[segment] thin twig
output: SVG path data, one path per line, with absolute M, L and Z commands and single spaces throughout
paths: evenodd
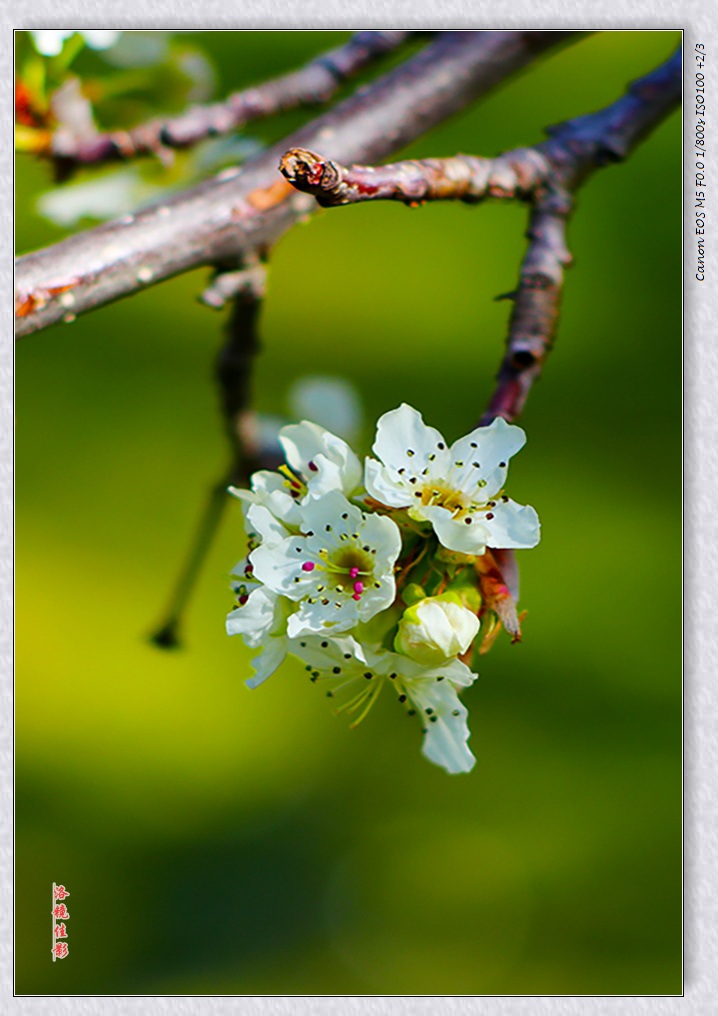
M 252 121 L 297 107 L 326 103 L 345 82 L 378 58 L 396 49 L 415 33 L 407 31 L 359 31 L 344 44 L 315 58 L 302 68 L 254 87 L 233 93 L 222 102 L 193 106 L 174 118 L 157 118 L 126 131 L 98 132 L 81 135 L 61 127 L 50 136 L 46 154 L 64 163 L 66 169 L 79 165 L 119 159 L 127 160 L 143 154 L 164 154 L 165 149 L 189 147 L 206 138 L 227 134 Z
M 50 247 L 19 259 L 16 266 L 17 310 L 17 336 L 28 334 L 202 265 L 238 265 L 252 253 L 266 251 L 288 228 L 317 207 L 313 199 L 297 193 L 277 172 L 278 159 L 290 148 L 321 148 L 331 157 L 344 161 L 381 159 L 402 147 L 556 45 L 583 36 L 577 32 L 442 32 L 417 54 L 344 101 L 290 137 L 246 163 L 242 169 L 231 169 L 159 206 L 79 234 Z
M 232 481 L 232 475 L 227 475 L 211 488 L 187 557 L 173 589 L 164 618 L 158 627 L 150 636 L 150 640 L 159 647 L 168 649 L 180 647 L 181 643 L 181 628 L 183 615 L 221 521 L 228 498 L 227 487 Z
M 305 149 L 292 149 L 285 154 L 280 163 L 280 172 L 298 190 L 312 194 L 322 207 L 332 207 L 379 199 L 400 201 L 413 206 L 427 201 L 446 200 L 459 200 L 469 203 L 477 203 L 488 197 L 529 199 L 538 185 L 544 181 L 550 169 L 544 158 L 534 149 L 521 148 L 493 159 L 462 155 L 441 159 L 413 160 L 379 166 L 344 166 Z
M 219 306 L 207 295 L 218 291 L 224 300 L 232 297 L 231 311 L 226 327 L 226 339 L 217 357 L 216 370 L 221 412 L 231 452 L 230 466 L 210 491 L 186 559 L 172 592 L 164 619 L 151 637 L 151 641 L 163 648 L 174 648 L 180 645 L 183 614 L 222 519 L 229 496 L 229 485 L 247 486 L 252 472 L 261 468 L 276 468 L 280 463 L 279 455 L 276 459 L 254 440 L 253 415 L 249 409 L 252 367 L 259 348 L 258 320 L 266 288 L 266 267 L 257 261 L 243 270 L 229 273 L 230 281 L 219 285 L 224 276 L 220 273 L 202 297 L 213 306 Z

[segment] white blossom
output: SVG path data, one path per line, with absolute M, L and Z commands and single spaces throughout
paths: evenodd
M 398 633 L 395 642 L 395 648 L 419 663 L 427 665 L 437 665 L 468 650 L 478 632 L 480 623 L 477 615 L 459 603 L 438 597 L 428 597 L 408 608 L 399 623 Z
M 333 686 L 328 693 L 331 698 L 353 685 L 356 693 L 335 711 L 357 714 L 352 726 L 356 726 L 366 715 L 385 684 L 393 685 L 400 703 L 406 706 L 410 716 L 416 715 L 420 718 L 424 735 L 422 750 L 424 756 L 450 773 L 469 772 L 476 761 L 467 744 L 470 734 L 467 723 L 467 710 L 459 698 L 458 689 L 468 687 L 477 677 L 466 665 L 455 659 L 438 666 L 423 666 L 405 656 L 378 647 L 361 645 L 351 636 L 327 638 L 312 636 L 291 642 L 290 651 L 304 661 L 314 680 L 328 682 Z
M 308 421 L 286 426 L 281 431 L 279 437 L 290 467 L 301 476 L 311 497 L 319 497 L 331 490 L 340 490 L 347 498 L 355 493 L 362 482 L 362 467 L 358 458 L 345 441 L 316 424 Z
M 448 447 L 442 435 L 435 429 L 425 425 L 420 414 L 408 405 L 403 405 L 379 418 L 373 451 L 380 461 L 366 458 L 365 487 L 374 500 L 390 507 L 408 509 L 411 518 L 431 523 L 438 539 L 448 549 L 466 554 L 482 555 L 488 547 L 501 549 L 534 547 L 539 541 L 540 531 L 538 518 L 533 508 L 516 504 L 503 493 L 508 461 L 525 443 L 525 435 L 522 429 L 497 418 L 489 426 L 478 428 Z
M 102 50 L 110 48 L 117 40 L 122 33 L 117 30 L 30 30 L 36 50 L 41 54 L 49 57 L 58 55 L 62 50 L 65 41 L 78 31 L 88 46 L 93 49 Z
M 314 423 L 304 421 L 281 428 L 279 439 L 291 468 L 276 472 L 265 470 L 254 473 L 251 479 L 251 491 L 230 487 L 230 491 L 247 506 L 251 504 L 265 505 L 276 517 L 290 527 L 298 527 L 300 520 L 298 506 L 308 500 L 320 497 L 332 490 L 341 491 L 347 498 L 358 492 L 362 479 L 361 463 L 349 446 L 340 438 Z
M 503 489 L 509 459 L 525 442 L 523 431 L 499 419 L 447 447 L 440 433 L 424 425 L 420 413 L 404 405 L 380 419 L 373 451 L 380 459 L 367 459 L 363 487 L 360 461 L 343 440 L 309 421 L 283 428 L 278 436 L 289 463 L 277 472 L 263 471 L 253 474 L 250 490 L 232 490 L 241 500 L 249 543 L 249 557 L 237 567 L 237 605 L 227 618 L 227 632 L 241 635 L 248 647 L 260 649 L 248 686 L 257 687 L 291 654 L 303 660 L 312 680 L 326 682 L 328 696 L 341 703 L 335 711 L 350 713 L 353 727 L 363 720 L 385 685 L 392 685 L 409 715 L 421 717 L 424 756 L 451 773 L 468 772 L 476 762 L 468 746 L 467 711 L 459 696 L 477 677 L 458 657 L 467 658 L 480 626 L 478 611 L 486 609 L 489 641 L 498 621 L 492 618 L 497 611 L 485 578 L 497 570 L 492 552 L 536 545 L 540 535 L 536 513 L 509 500 Z M 508 631 L 515 633 L 502 613 Z
M 270 513 L 265 506 L 255 505 L 248 511 L 249 521 L 261 520 L 263 543 L 249 555 L 254 576 L 270 590 L 298 603 L 300 608 L 288 618 L 288 636 L 293 638 L 303 633 L 346 631 L 390 606 L 396 593 L 393 568 L 401 548 L 401 537 L 397 525 L 389 518 L 375 514 L 366 514 L 348 501 L 340 491 L 332 490 L 320 497 L 309 499 L 296 507 L 300 518 L 300 532 L 282 538 L 283 523 L 269 517 Z

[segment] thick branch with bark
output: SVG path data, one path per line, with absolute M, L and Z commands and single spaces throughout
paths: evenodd
M 76 164 L 90 164 L 116 159 L 129 159 L 142 154 L 157 154 L 168 148 L 185 148 L 209 137 L 227 134 L 252 121 L 294 108 L 326 103 L 345 82 L 378 58 L 396 49 L 415 33 L 407 31 L 362 31 L 354 34 L 348 42 L 311 60 L 305 67 L 254 87 L 233 93 L 222 102 L 191 107 L 180 115 L 164 119 L 157 118 L 126 131 L 78 133 L 61 126 L 49 136 L 46 154 L 60 160 L 69 168 Z
M 572 193 L 599 167 L 625 158 L 681 101 L 681 53 L 679 49 L 666 63 L 630 85 L 626 94 L 603 110 L 579 117 L 548 129 L 549 139 L 530 148 L 515 149 L 492 160 L 462 155 L 445 159 L 414 160 L 385 166 L 347 166 L 305 149 L 291 149 L 281 158 L 280 171 L 294 187 L 315 197 L 324 208 L 380 199 L 402 201 L 412 206 L 425 201 L 452 199 L 476 204 L 488 197 L 522 199 L 532 204 L 528 232 L 529 246 L 521 268 L 517 291 L 506 295 L 515 301 L 509 327 L 507 349 L 499 371 L 497 387 L 480 422 L 487 425 L 498 415 L 510 421 L 518 416 L 551 347 L 558 317 L 564 268 L 572 262 L 566 243 L 566 222 L 573 208 Z
M 206 264 L 234 271 L 255 254 L 263 254 L 288 228 L 317 207 L 312 198 L 298 193 L 277 173 L 278 158 L 290 148 L 321 148 L 331 158 L 343 161 L 380 159 L 407 144 L 551 48 L 581 32 L 442 32 L 415 56 L 344 101 L 290 137 L 239 168 L 226 171 L 158 207 L 92 229 L 18 260 L 16 271 L 16 309 L 18 337 L 144 289 L 148 285 Z

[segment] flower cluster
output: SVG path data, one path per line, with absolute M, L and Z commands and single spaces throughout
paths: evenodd
M 288 463 L 278 472 L 255 472 L 249 490 L 230 489 L 241 500 L 249 542 L 249 556 L 234 569 L 237 605 L 227 618 L 228 634 L 240 634 L 248 646 L 259 649 L 248 685 L 255 688 L 274 672 L 288 653 L 302 660 L 313 682 L 324 682 L 330 699 L 351 688 L 348 699 L 335 711 L 356 714 L 352 727 L 364 718 L 385 684 L 392 685 L 409 715 L 419 715 L 424 733 L 423 754 L 451 773 L 471 770 L 475 760 L 468 747 L 467 711 L 458 695 L 477 678 L 469 665 L 473 644 L 483 624 L 482 651 L 489 646 L 502 623 L 517 640 L 519 632 L 510 550 L 535 546 L 539 540 L 539 521 L 533 508 L 516 504 L 503 493 L 508 461 L 525 443 L 524 431 L 500 418 L 448 446 L 438 431 L 425 425 L 418 411 L 404 404 L 379 419 L 373 453 L 364 466 L 344 441 L 309 421 L 283 428 L 279 436 Z

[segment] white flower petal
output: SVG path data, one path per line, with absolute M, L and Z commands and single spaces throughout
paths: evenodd
M 435 532 L 441 544 L 448 549 L 469 555 L 482 555 L 485 551 L 489 534 L 488 527 L 482 524 L 482 516 L 473 517 L 470 523 L 465 522 L 465 518 L 455 519 L 450 511 L 439 506 L 426 506 L 420 510 L 424 517 L 431 521 Z
M 413 504 L 413 489 L 398 476 L 375 460 L 367 457 L 365 461 L 365 486 L 370 496 L 381 503 L 393 507 L 405 507 Z
M 59 54 L 63 47 L 65 40 L 74 34 L 74 30 L 30 30 L 34 45 L 38 52 L 46 56 L 54 56 Z
M 289 494 L 287 485 L 288 481 L 280 474 L 269 471 L 260 471 L 252 475 L 251 482 L 251 490 L 233 487 L 228 488 L 229 492 L 240 500 L 245 520 L 250 505 L 259 504 L 265 507 L 286 526 L 294 528 L 299 526 L 300 520 L 297 502 Z
M 261 653 L 251 661 L 256 675 L 245 680 L 245 684 L 252 689 L 256 688 L 275 672 L 284 660 L 287 654 L 287 641 L 284 637 L 271 638 L 263 645 Z
M 432 467 L 435 475 L 443 475 L 448 467 L 450 461 L 446 444 L 440 432 L 425 425 L 419 412 L 406 404 L 402 404 L 399 408 L 383 415 L 379 420 L 377 426 L 377 435 L 373 448 L 374 453 L 387 466 L 394 470 L 405 469 L 409 474 L 418 475 L 427 465 L 432 456 Z
M 263 504 L 278 518 L 288 526 L 299 526 L 299 514 L 297 502 L 289 495 L 288 481 L 282 474 L 262 469 L 251 476 L 251 488 L 256 498 L 257 503 Z
M 248 530 L 260 537 L 263 545 L 269 547 L 273 547 L 285 541 L 289 535 L 286 528 L 271 512 L 266 506 L 258 504 L 251 504 L 246 512 L 246 519 Z
M 467 723 L 468 711 L 458 697 L 456 690 L 449 680 L 440 681 L 424 679 L 405 684 L 407 692 L 412 701 L 422 713 L 425 724 L 425 736 L 422 748 L 424 756 L 450 773 L 470 772 L 476 760 L 466 744 L 470 734 Z
M 288 402 L 292 416 L 299 419 L 308 419 L 351 442 L 358 436 L 361 426 L 363 413 L 361 399 L 356 388 L 346 378 L 323 375 L 302 377 L 294 382 L 288 393 Z
M 476 761 L 465 743 L 470 735 L 467 724 L 467 710 L 458 697 L 455 685 L 469 686 L 477 677 L 459 660 L 453 660 L 439 667 L 428 668 L 398 654 L 381 650 L 377 652 L 366 651 L 367 664 L 378 673 L 396 673 L 408 696 L 422 716 L 425 734 L 422 752 L 429 760 L 446 769 L 449 773 L 468 772 Z
M 82 30 L 81 34 L 89 47 L 98 50 L 102 50 L 110 48 L 118 39 L 122 33 L 117 30 Z
M 350 597 L 340 600 L 331 600 L 325 605 L 318 596 L 312 598 L 312 603 L 307 598 L 301 601 L 298 611 L 289 617 L 287 625 L 288 638 L 295 639 L 305 634 L 349 631 L 359 622 L 358 603 Z
M 250 593 L 246 603 L 229 613 L 226 622 L 226 630 L 229 635 L 241 634 L 246 644 L 250 646 L 258 646 L 261 640 L 272 628 L 275 622 L 275 609 L 277 598 L 275 594 L 263 587 L 259 587 Z
M 504 468 L 500 464 L 505 463 L 524 446 L 527 438 L 522 428 L 509 424 L 501 417 L 497 417 L 490 425 L 477 428 L 469 434 L 456 441 L 451 447 L 450 456 L 452 464 L 458 462 L 479 462 L 480 468 L 478 476 L 485 478 L 494 473 L 497 468 Z
M 339 666 L 341 675 L 348 676 L 366 669 L 367 663 L 363 648 L 354 638 L 348 635 L 334 635 L 323 637 L 311 635 L 305 638 L 292 640 L 289 645 L 289 651 L 306 663 L 320 670 L 334 672 L 333 668 Z
M 476 680 L 478 675 L 470 670 L 468 666 L 456 658 L 440 668 L 442 673 L 452 684 L 464 687 L 468 687 Z
M 317 575 L 312 571 L 304 571 L 302 565 L 306 562 L 317 563 L 315 556 L 309 552 L 306 539 L 299 537 L 290 537 L 274 546 L 262 545 L 254 550 L 249 557 L 253 570 L 254 577 L 276 593 L 282 594 L 296 601 L 313 594 L 317 583 Z
M 305 478 L 311 496 L 320 496 L 330 490 L 337 489 L 349 496 L 356 490 L 361 482 L 362 470 L 360 461 L 348 445 L 340 438 L 314 423 L 305 421 L 282 428 L 279 438 L 290 466 Z
M 367 621 L 392 604 L 396 595 L 396 587 L 393 575 L 384 575 L 373 581 L 366 587 L 357 604 L 358 616 L 361 621 Z
M 511 500 L 505 502 L 500 500 L 491 509 L 494 518 L 488 520 L 485 515 L 481 521 L 481 526 L 488 531 L 487 546 L 502 549 L 511 549 L 532 548 L 540 542 L 540 524 L 536 511 L 530 506 L 521 506 Z
M 384 562 L 384 567 L 392 567 L 400 552 L 402 544 L 399 528 L 390 518 L 376 514 L 368 514 L 361 530 L 361 537 L 363 544 L 371 547 L 372 551 L 376 551 L 376 558 L 378 562 Z
M 332 490 L 320 498 L 307 500 L 300 508 L 304 532 L 312 532 L 322 546 L 339 545 L 341 534 L 349 535 L 359 529 L 363 522 L 361 510 L 349 502 L 339 490 Z

